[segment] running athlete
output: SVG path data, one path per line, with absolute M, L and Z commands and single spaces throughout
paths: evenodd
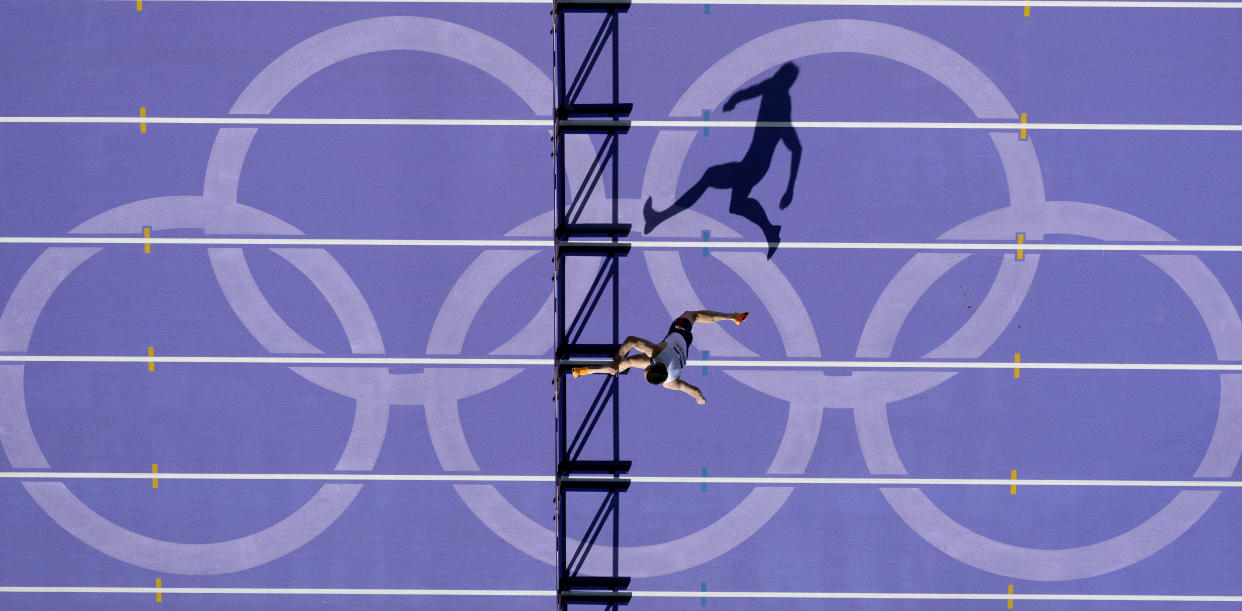
M 591 367 L 577 367 L 572 370 L 573 377 L 596 373 L 618 374 L 632 368 L 644 368 L 647 381 L 665 388 L 682 391 L 693 397 L 699 405 L 705 404 L 706 400 L 700 389 L 680 378 L 686 363 L 693 338 L 691 331 L 693 324 L 699 322 L 717 322 L 729 319 L 739 325 L 748 318 L 748 312 L 725 313 L 703 310 L 685 312 L 672 323 L 665 338 L 659 344 L 634 336 L 627 337 L 612 362 L 606 365 Z M 627 356 L 632 349 L 640 353 Z

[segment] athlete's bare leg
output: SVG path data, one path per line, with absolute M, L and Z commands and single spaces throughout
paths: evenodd
M 572 369 L 572 375 L 576 378 L 585 375 L 600 373 L 615 375 L 626 371 L 632 368 L 645 369 L 652 363 L 651 358 L 644 354 L 636 354 L 627 357 L 615 359 L 607 365 L 576 367 Z
M 654 356 L 655 352 L 658 348 L 658 345 L 645 339 L 635 336 L 629 336 L 621 345 L 616 357 L 618 359 L 624 358 L 632 348 L 648 356 Z
M 616 375 L 618 372 L 618 368 L 615 361 L 607 365 L 576 367 L 572 369 L 572 374 L 575 378 L 584 375 L 600 373 L 604 373 L 612 375 Z
M 702 322 L 713 323 L 725 320 L 731 320 L 738 323 L 738 324 L 748 316 L 748 312 L 739 312 L 727 313 L 705 310 L 699 310 L 697 311 L 686 311 L 680 316 L 689 320 L 693 323 L 698 323 Z
M 577 367 L 572 369 L 572 373 L 575 378 L 584 375 L 602 373 L 616 375 L 631 368 L 646 368 L 651 362 L 650 357 L 654 356 L 660 346 L 638 336 L 629 336 L 621 345 L 619 350 L 612 362 L 606 365 Z M 627 356 L 631 350 L 637 350 L 638 354 Z

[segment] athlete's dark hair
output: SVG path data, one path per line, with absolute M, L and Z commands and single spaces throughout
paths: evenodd
M 646 380 L 652 384 L 658 385 L 661 384 L 667 380 L 668 374 L 666 366 L 661 363 L 653 363 L 647 367 L 645 373 Z

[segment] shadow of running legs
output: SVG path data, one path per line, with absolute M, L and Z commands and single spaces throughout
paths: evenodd
M 732 190 L 729 211 L 745 218 L 760 227 L 768 244 L 767 258 L 771 258 L 779 246 L 781 226 L 772 224 L 760 202 L 750 197 L 750 193 L 762 177 L 762 172 L 756 177 L 744 162 L 734 162 L 711 167 L 706 170 L 702 178 L 685 193 L 670 207 L 661 211 L 654 210 L 653 201 L 650 197 L 645 201 L 643 211 L 645 224 L 644 233 L 649 234 L 661 223 L 694 205 L 708 188 L 727 189 Z
M 725 189 L 735 188 L 735 174 L 739 173 L 740 163 L 734 162 L 715 166 L 707 169 L 702 177 L 671 206 L 661 211 L 654 210 L 652 200 L 649 196 L 645 203 L 643 211 L 645 223 L 644 233 L 650 233 L 658 225 L 695 204 L 708 188 Z

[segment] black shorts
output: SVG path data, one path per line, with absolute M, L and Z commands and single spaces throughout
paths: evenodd
M 679 317 L 669 326 L 668 334 L 677 333 L 683 337 L 688 348 L 693 341 L 693 337 L 691 330 L 693 322 L 684 317 Z

